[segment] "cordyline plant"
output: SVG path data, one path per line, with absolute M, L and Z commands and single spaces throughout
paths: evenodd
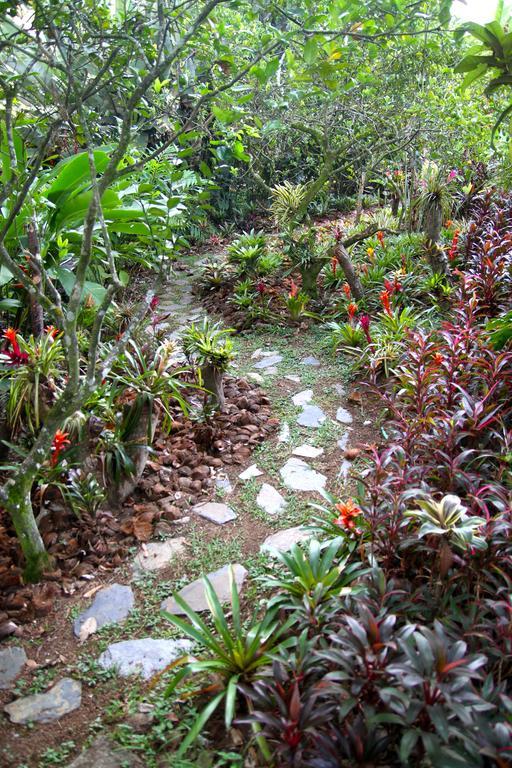
M 58 394 L 16 476 L 9 478 L 0 490 L 0 501 L 10 514 L 25 557 L 27 580 L 37 580 L 50 563 L 31 508 L 31 491 L 38 469 L 48 456 L 56 432 L 97 388 L 145 315 L 157 285 L 150 287 L 121 337 L 105 351 L 101 340 L 106 312 L 122 290 L 108 227 L 118 204 L 112 185 L 174 147 L 202 117 L 203 104 L 226 92 L 277 45 L 272 40 L 241 66 L 209 73 L 206 87 L 200 62 L 195 76 L 188 64 L 211 31 L 205 30 L 218 6 L 226 5 L 228 0 L 194 0 L 182 5 L 169 1 L 135 3 L 132 10 L 113 15 L 110 2 L 53 2 L 41 0 L 34 10 L 25 5 L 20 16 L 5 17 L 0 32 L 0 88 L 3 105 L 0 125 L 2 166 L 0 237 L 0 263 L 26 291 L 34 335 L 40 335 L 46 321 L 63 330 L 61 341 L 65 358 L 64 386 Z M 107 274 L 102 298 L 98 302 L 85 362 L 80 359 L 78 336 L 79 315 L 93 256 L 98 245 L 103 251 Z M 72 209 L 72 228 L 78 231 L 78 244 L 70 284 L 63 293 L 47 260 L 49 232 L 55 239 Z M 145 129 L 148 114 L 156 117 L 160 109 L 176 117 L 168 134 L 156 149 L 140 150 L 129 163 L 124 159 L 137 133 Z M 185 112 L 180 108 L 182 73 L 187 72 L 188 107 Z M 63 160 L 55 171 L 48 170 L 51 156 L 68 154 L 74 150 L 77 156 Z M 163 81 L 169 83 L 169 96 L 159 96 Z M 108 139 L 108 151 L 94 149 Z M 157 278 L 162 279 L 164 260 Z

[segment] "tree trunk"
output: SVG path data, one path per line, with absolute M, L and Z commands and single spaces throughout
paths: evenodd
M 28 223 L 27 233 L 28 249 L 31 256 L 31 269 L 30 269 L 32 281 L 36 286 L 41 279 L 41 272 L 38 266 L 40 262 L 40 256 L 39 241 L 35 223 L 33 220 Z M 34 294 L 29 294 L 29 308 L 32 332 L 35 338 L 39 337 L 43 334 L 44 326 L 44 317 L 43 308 Z
M 158 415 L 153 414 L 152 403 L 144 402 L 136 427 L 130 434 L 127 452 L 134 465 L 134 473 L 122 476 L 118 482 L 108 482 L 107 492 L 109 501 L 113 506 L 118 507 L 133 491 L 140 481 L 149 457 L 149 448 L 152 443 L 158 422 Z
M 300 268 L 302 283 L 302 289 L 305 294 L 314 299 L 318 297 L 318 289 L 317 282 L 318 276 L 323 266 L 323 261 L 316 261 Z
M 5 507 L 10 515 L 25 559 L 24 577 L 27 582 L 37 582 L 45 569 L 51 568 L 52 564 L 51 559 L 46 550 L 33 513 L 31 498 L 31 490 L 37 470 L 30 473 L 26 473 L 9 487 L 8 495 L 4 503 Z
M 201 369 L 201 373 L 203 384 L 203 386 L 207 392 L 207 403 L 215 408 L 222 410 L 224 410 L 225 404 L 225 400 L 223 384 L 224 371 L 212 365 L 204 365 Z
M 348 284 L 350 287 L 353 297 L 357 300 L 361 300 L 363 297 L 363 288 L 355 270 L 347 250 L 341 242 L 337 242 L 334 249 L 334 254 L 343 271 Z
M 427 240 L 426 245 L 426 254 L 433 273 L 446 274 L 448 273 L 448 261 L 446 255 L 441 247 L 437 243 Z
M 361 218 L 363 206 L 363 202 L 365 186 L 366 182 L 366 170 L 363 170 L 361 174 L 358 190 L 356 207 L 355 224 L 358 224 Z
M 438 242 L 443 222 L 443 213 L 441 204 L 437 201 L 434 201 L 427 206 L 423 212 L 423 226 L 425 234 L 428 240 L 434 243 Z

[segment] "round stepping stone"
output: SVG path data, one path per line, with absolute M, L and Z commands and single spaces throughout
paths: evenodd
M 112 643 L 101 655 L 98 660 L 99 665 L 105 669 L 115 668 L 120 676 L 125 677 L 133 675 L 139 676 L 146 680 L 165 668 L 175 660 L 190 652 L 193 647 L 192 641 L 185 639 L 164 639 L 143 638 Z
M 171 560 L 184 552 L 186 541 L 182 536 L 177 538 L 172 538 L 162 542 L 149 542 L 142 547 L 136 557 L 133 564 L 134 569 L 140 571 L 156 571 L 168 566 Z
M 255 364 L 254 367 L 258 369 L 265 369 L 270 368 L 279 364 L 282 360 L 282 356 L 278 354 L 266 357 L 265 357 Z
M 255 463 L 238 475 L 241 480 L 249 480 L 262 475 L 263 473 L 257 466 Z
M 93 743 L 90 748 L 77 757 L 67 768 L 96 768 L 144 768 L 144 764 L 138 756 L 133 751 L 122 748 L 115 744 L 104 736 L 99 736 Z
M 211 502 L 206 502 L 192 506 L 192 512 L 218 525 L 222 525 L 236 519 L 237 516 L 230 507 L 223 503 Z
M 323 424 L 327 418 L 322 409 L 315 405 L 306 405 L 297 419 L 297 423 L 301 426 L 312 428 L 317 428 Z
M 198 578 L 179 591 L 179 596 L 188 603 L 193 610 L 199 612 L 208 610 L 208 606 L 204 590 L 204 583 L 202 578 Z M 206 575 L 207 576 L 220 602 L 225 603 L 230 602 L 231 596 L 229 565 L 226 565 L 221 568 Z M 239 592 L 240 592 L 247 575 L 247 571 L 241 564 L 234 564 L 232 567 L 236 584 Z M 182 609 L 176 602 L 172 596 L 163 602 L 161 606 L 161 609 L 177 615 L 185 615 Z
M 56 720 L 80 707 L 81 701 L 81 682 L 69 678 L 63 678 L 45 693 L 41 693 L 17 699 L 3 708 L 13 723 L 20 724 L 25 724 L 32 721 L 37 722 L 48 722 Z
M 299 446 L 292 451 L 292 455 L 299 456 L 305 458 L 317 458 L 324 453 L 324 449 L 315 447 L 307 444 L 302 444 L 304 445 Z
M 9 688 L 11 683 L 22 670 L 27 660 L 26 654 L 23 648 L 18 646 L 10 646 L 0 651 L 0 689 L 5 689 Z
M 116 583 L 97 592 L 92 605 L 75 620 L 74 625 L 74 632 L 75 636 L 79 637 L 81 627 L 88 618 L 95 617 L 98 629 L 106 625 L 120 623 L 124 621 L 133 608 L 134 604 L 134 596 L 131 588 L 125 585 L 121 585 Z
M 302 359 L 301 362 L 304 365 L 315 367 L 319 367 L 321 364 L 319 360 L 315 357 L 313 356 L 309 356 L 307 357 Z
M 292 398 L 292 401 L 295 406 L 304 406 L 312 401 L 313 393 L 313 389 L 308 389 L 294 395 Z
M 352 424 L 353 418 L 349 411 L 342 407 L 337 410 L 336 416 L 336 420 L 343 424 Z
M 278 532 L 267 537 L 260 547 L 260 551 L 275 556 L 279 552 L 284 552 L 288 551 L 296 544 L 307 540 L 313 536 L 312 532 L 307 530 L 302 526 L 295 526 Z
M 270 515 L 275 515 L 281 512 L 286 507 L 287 503 L 283 497 L 274 487 L 267 483 L 263 483 L 257 497 L 256 502 L 258 506 Z
M 286 463 L 280 470 L 280 474 L 286 486 L 292 490 L 305 491 L 319 491 L 324 488 L 327 478 L 323 475 L 314 470 L 305 462 L 298 458 L 292 457 Z
M 278 442 L 288 442 L 290 439 L 290 428 L 288 424 L 289 423 L 284 422 L 281 428 L 278 438 Z

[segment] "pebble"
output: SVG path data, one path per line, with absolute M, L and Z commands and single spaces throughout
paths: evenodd
M 293 375 L 289 374 L 291 375 L 285 375 L 284 378 L 292 382 L 296 383 L 300 383 L 301 380 L 299 375 Z
M 288 423 L 284 422 L 281 428 L 280 432 L 278 436 L 278 442 L 288 442 L 290 439 L 290 428 Z

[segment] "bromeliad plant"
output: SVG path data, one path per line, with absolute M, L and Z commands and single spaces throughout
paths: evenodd
M 219 323 L 213 323 L 205 317 L 201 326 L 196 326 L 194 322 L 183 334 L 183 343 L 185 354 L 196 363 L 199 369 L 199 383 L 205 390 L 207 394 L 206 399 L 207 405 L 222 410 L 225 404 L 223 381 L 224 375 L 234 355 L 233 348 L 233 343 L 230 337 L 234 330 L 222 328 Z
M 263 675 L 272 662 L 273 655 L 280 649 L 286 649 L 295 643 L 295 638 L 286 636 L 293 623 L 293 618 L 281 623 L 274 610 L 267 610 L 260 619 L 255 613 L 247 623 L 242 616 L 234 569 L 231 565 L 229 570 L 231 603 L 230 601 L 230 621 L 208 577 L 203 577 L 204 591 L 213 624 L 213 629 L 176 593 L 173 597 L 181 612 L 189 621 L 164 610 L 164 617 L 199 646 L 194 657 L 185 656 L 172 666 L 182 666 L 166 688 L 165 696 L 169 697 L 189 676 L 202 678 L 214 677 L 214 683 L 207 689 L 213 692 L 213 697 L 201 713 L 179 748 L 176 757 L 181 757 L 200 734 L 205 725 L 220 705 L 224 704 L 224 720 L 226 728 L 230 728 L 238 709 L 242 685 L 246 685 Z M 255 726 L 256 740 L 266 760 L 271 756 L 265 741 L 258 736 L 259 727 Z M 203 685 L 198 682 L 197 693 L 201 693 Z
M 296 323 L 304 314 L 309 301 L 309 296 L 305 293 L 299 290 L 298 286 L 292 281 L 290 291 L 284 299 L 284 302 L 292 320 Z

